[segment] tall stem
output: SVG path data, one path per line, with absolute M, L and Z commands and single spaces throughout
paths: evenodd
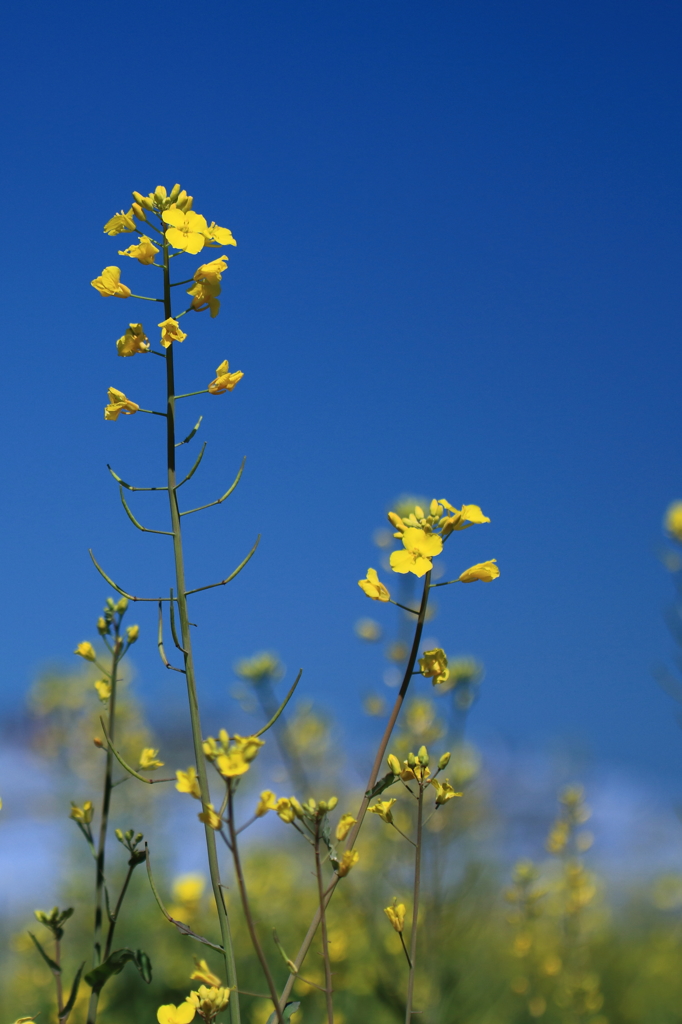
M 366 787 L 366 792 L 371 791 L 375 784 L 384 758 L 389 741 L 407 693 L 416 661 L 424 625 L 430 589 L 431 571 L 425 575 L 423 592 L 412 646 L 401 687 L 380 743 Z M 299 970 L 307 954 L 321 920 L 320 910 L 318 907 L 294 962 Z M 365 794 L 357 816 L 357 821 L 346 840 L 346 850 L 352 849 L 362 825 L 370 800 Z M 296 978 L 295 974 L 291 973 L 280 998 L 280 1007 L 284 1007 Z M 337 874 L 328 889 L 325 898 L 325 907 L 329 903 L 340 878 Z
M 424 784 L 421 780 L 419 787 L 416 842 L 414 880 L 412 924 L 410 946 L 410 967 L 409 971 L 405 1022 L 411 1024 L 416 959 L 421 875 L 422 834 L 423 828 L 423 814 Z
M 102 807 L 96 861 L 95 916 L 93 942 L 93 967 L 97 967 L 102 961 L 102 928 L 105 879 L 105 860 L 106 844 L 112 787 L 112 778 L 114 759 L 112 750 L 115 740 L 115 723 L 117 688 L 117 669 L 122 647 L 118 625 L 114 620 L 115 633 L 110 682 L 111 688 L 108 704 L 108 731 L 111 742 L 107 748 Z M 96 1024 L 100 991 L 92 991 L 88 1005 L 87 1024 Z
M 175 439 L 175 393 L 173 344 L 166 351 L 167 389 L 167 473 L 177 592 L 177 605 L 180 622 L 193 745 L 204 813 L 211 800 L 202 742 L 202 735 L 185 587 L 185 576 L 181 526 L 176 490 Z M 228 917 L 221 885 L 215 833 L 206 823 L 205 834 L 211 883 L 219 920 L 228 986 L 234 990 L 228 1006 L 231 1024 L 240 1024 L 240 1010 L 237 989 L 236 967 Z M 168 244 L 164 236 L 164 310 L 166 319 L 172 316 L 171 291 Z
M 58 1020 L 61 1021 L 63 1010 L 63 990 L 61 973 L 55 972 L 55 979 L 57 1002 L 58 1016 Z M 61 968 L 61 946 L 60 939 L 55 936 L 55 963 Z
M 279 1024 L 283 1024 L 282 1012 L 279 1007 L 277 991 L 269 966 L 258 937 L 250 907 L 238 849 L 237 834 L 234 822 L 233 791 L 232 782 L 228 779 L 228 826 L 230 833 L 230 845 L 243 909 L 252 944 L 258 958 L 270 992 L 276 1017 Z
M 325 907 L 325 897 L 320 856 L 320 838 L 319 833 L 320 823 L 319 820 L 316 824 L 314 847 L 321 927 L 322 949 L 325 972 L 325 993 L 328 1024 L 333 1024 L 333 1010 L 332 977 L 329 950 L 329 945 Z

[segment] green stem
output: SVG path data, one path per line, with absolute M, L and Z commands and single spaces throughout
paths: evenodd
M 417 657 L 427 610 L 430 588 L 431 571 L 425 575 L 423 592 L 410 655 L 406 666 L 402 684 L 379 746 L 366 787 L 366 794 L 375 786 L 391 735 L 408 691 Z M 294 962 L 299 971 L 307 954 L 320 922 L 320 911 L 318 907 Z M 346 849 L 351 851 L 357 838 L 369 805 L 369 798 L 365 794 L 357 816 L 357 821 L 350 832 L 346 842 Z M 285 1006 L 297 975 L 291 973 L 280 997 L 280 1007 Z M 325 895 L 325 906 L 329 903 L 341 876 L 336 875 Z
M 93 967 L 97 967 L 102 961 L 102 928 L 105 876 L 104 872 L 106 844 L 111 796 L 114 757 L 110 745 L 107 750 L 102 807 L 96 861 L 95 912 L 93 943 Z M 110 678 L 111 686 L 108 708 L 108 734 L 113 745 L 115 738 L 115 724 L 117 685 L 117 668 L 122 649 L 122 643 L 119 633 L 119 622 L 114 622 L 115 638 Z M 97 1016 L 100 991 L 93 991 L 90 997 L 86 1024 L 95 1024 Z
M 173 344 L 166 352 L 167 390 L 167 473 L 177 592 L 177 603 L 181 629 L 181 640 L 183 649 L 192 737 L 203 811 L 207 811 L 211 799 L 204 753 L 187 604 L 180 514 L 176 495 L 175 432 L 175 393 Z M 236 967 L 228 917 L 221 886 L 215 831 L 205 824 L 205 835 L 211 883 L 219 920 L 228 986 L 232 989 L 237 990 Z M 168 244 L 164 237 L 164 309 L 166 320 L 172 316 Z M 230 1024 L 240 1024 L 240 1009 L 236 990 L 229 1003 Z
M 413 903 L 412 922 L 409 961 L 410 961 L 406 1007 L 406 1014 L 405 1018 L 406 1024 L 411 1024 L 415 972 L 418 928 L 418 920 L 420 893 L 423 820 L 423 809 L 424 785 L 420 782 L 418 804 L 417 827 L 417 836 L 415 856 Z
M 325 907 L 325 894 L 324 890 L 319 846 L 320 838 L 319 832 L 320 828 L 319 820 L 316 824 L 314 848 L 321 929 L 322 947 L 322 952 L 325 971 L 325 990 L 327 1017 L 328 1024 L 333 1024 L 333 1004 L 332 977 L 329 950 L 329 945 Z
M 54 973 L 56 988 L 58 1014 L 58 1018 L 60 1021 L 63 1013 L 63 991 L 61 973 L 56 972 Z M 61 946 L 60 939 L 55 936 L 55 963 L 61 968 Z

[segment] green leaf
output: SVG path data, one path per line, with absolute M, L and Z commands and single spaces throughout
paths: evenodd
M 67 1003 L 65 1005 L 59 1018 L 60 1024 L 63 1024 L 68 1018 L 75 1004 L 78 993 L 80 982 L 85 963 L 84 961 L 80 966 L 74 978 Z
M 149 984 L 151 980 L 151 963 L 148 956 L 141 950 L 134 951 L 127 948 L 113 951 L 105 961 L 85 975 L 85 981 L 92 987 L 93 991 L 99 993 L 111 976 L 121 973 L 126 963 L 131 962 L 135 965 L 143 980 Z
M 379 795 L 392 785 L 399 780 L 399 776 L 394 775 L 393 772 L 389 772 L 378 781 L 373 788 L 365 793 L 365 795 L 369 800 Z
M 283 1021 L 288 1022 L 293 1014 L 300 1008 L 300 1001 L 298 1002 L 291 1002 L 287 1004 L 282 1012 L 282 1017 Z M 278 1020 L 276 1012 L 273 1012 L 265 1024 L 278 1024 Z
M 29 931 L 28 933 L 33 941 L 38 951 L 52 972 L 56 975 L 61 975 L 61 968 L 56 962 L 49 957 L 38 940 L 37 939 L 34 934 Z

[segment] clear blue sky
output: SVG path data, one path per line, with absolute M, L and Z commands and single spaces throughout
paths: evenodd
M 207 467 L 194 489 L 198 502 L 218 496 L 246 453 L 247 471 L 237 496 L 188 528 L 189 579 L 197 586 L 231 570 L 261 531 L 259 554 L 232 587 L 195 599 L 201 686 L 214 704 L 227 693 L 233 659 L 263 646 L 278 649 L 290 667 L 305 666 L 303 692 L 335 710 L 346 724 L 380 671 L 380 657 L 352 637 L 352 622 L 373 610 L 355 584 L 377 557 L 370 538 L 392 497 L 406 490 L 481 505 L 493 524 L 467 531 L 446 552 L 451 571 L 493 556 L 503 569 L 500 581 L 443 592 L 433 634 L 450 652 L 474 652 L 489 670 L 473 733 L 533 745 L 555 736 L 581 737 L 603 760 L 672 776 L 682 769 L 682 737 L 649 669 L 672 649 L 660 617 L 671 586 L 654 555 L 665 505 L 682 494 L 680 371 L 680 6 L 674 3 L 556 2 L 234 2 L 194 8 L 175 2 L 95 5 L 77 0 L 66 5 L 15 5 L 5 13 L 2 76 L 3 316 L 3 709 L 15 710 L 36 669 L 87 636 L 107 591 L 88 560 L 87 546 L 133 591 L 150 593 L 169 584 L 166 538 L 141 536 L 124 517 L 105 463 L 135 482 L 162 482 L 161 431 L 150 416 L 105 423 L 101 412 L 110 383 L 150 405 L 161 390 L 147 361 L 117 359 L 112 341 L 147 312 L 141 304 L 101 299 L 89 284 L 120 248 L 100 230 L 131 192 L 178 181 L 196 197 L 196 208 L 235 233 L 219 320 L 195 317 L 178 363 L 188 391 L 201 386 L 225 356 L 246 375 L 234 394 L 191 406 L 206 413 Z M 145 608 L 136 657 L 144 693 L 157 706 L 182 707 L 179 677 L 165 673 L 155 653 L 153 611 Z M 154 499 L 141 496 L 135 506 L 146 522 L 155 519 Z

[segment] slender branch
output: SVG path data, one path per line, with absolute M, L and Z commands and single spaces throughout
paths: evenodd
M 163 299 L 156 298 L 137 295 L 132 293 L 130 297 L 132 297 L 148 301 L 163 302 Z
M 251 911 L 240 859 L 237 841 L 237 835 L 234 824 L 233 788 L 230 780 L 228 780 L 228 809 L 227 820 L 230 833 L 230 846 L 244 914 L 252 944 L 261 966 L 270 993 L 278 1024 L 284 1024 L 284 1017 L 279 1005 L 277 990 L 266 958 L 257 934 Z
M 319 819 L 316 823 L 314 848 L 319 910 L 321 926 L 322 952 L 325 974 L 325 998 L 328 1024 L 333 1024 L 333 1004 L 332 977 L 329 950 L 329 943 L 325 907 L 325 897 L 320 856 L 320 836 L 319 832 L 320 824 Z
M 224 955 L 225 952 L 222 946 L 213 943 L 204 937 L 195 932 L 186 924 L 172 917 L 165 908 L 157 889 L 152 875 L 149 848 L 145 843 L 147 871 L 151 889 L 157 904 L 165 918 L 179 930 L 183 934 L 194 939 L 199 942 L 210 947 Z
M 439 583 L 431 584 L 431 587 L 434 588 L 452 584 L 462 581 L 458 578 L 456 579 Z
M 208 389 L 202 389 L 202 390 L 175 396 L 176 400 L 184 398 L 190 397 L 201 394 L 208 393 Z
M 413 995 L 415 975 L 417 944 L 421 873 L 424 785 L 420 782 L 419 789 L 419 798 L 417 820 L 417 838 L 415 856 L 413 903 L 411 935 L 409 960 L 410 966 L 408 981 L 405 1022 L 411 1024 L 411 1018 L 413 1014 Z
M 168 486 L 158 487 L 135 487 L 122 480 L 113 470 L 109 464 L 107 464 L 107 468 L 115 480 L 123 487 L 131 491 L 164 491 L 168 490 Z
M 389 602 L 402 609 L 415 615 L 419 616 L 419 610 L 411 608 L 393 600 L 389 598 Z
M 123 490 L 121 486 L 119 486 L 120 496 L 121 501 L 126 512 L 132 523 L 141 531 L 170 536 L 173 536 L 172 532 L 159 530 L 155 530 L 143 527 L 134 516 L 127 503 L 123 494 Z
M 409 953 L 407 949 L 402 931 L 399 934 L 404 952 L 407 960 L 408 965 L 411 970 L 412 967 L 412 962 Z
M 170 619 L 171 631 L 176 648 L 184 654 L 187 653 L 180 643 L 176 630 L 174 605 L 173 594 L 173 587 L 170 590 L 169 617 Z
M 110 955 L 116 925 L 121 908 L 124 899 L 134 870 L 138 862 L 131 858 L 123 885 L 113 912 L 109 916 L 109 928 L 104 953 L 104 960 Z
M 417 845 L 414 840 L 413 840 L 402 831 L 395 823 L 396 822 L 391 822 L 392 825 L 399 834 L 410 843 L 414 848 Z
M 207 446 L 207 442 L 204 442 L 196 460 L 189 472 L 181 482 L 175 485 L 175 489 L 178 489 L 192 477 L 198 468 L 203 458 Z
M 170 664 L 165 654 L 163 643 L 163 612 L 162 603 L 159 601 L 158 618 L 158 638 L 157 643 L 160 656 L 166 668 L 180 673 L 185 674 L 185 670 L 183 669 L 176 668 Z
M 187 515 L 213 506 L 214 505 L 220 504 L 230 496 L 238 484 L 242 475 L 245 465 L 246 457 L 244 457 L 241 464 L 240 468 L 234 481 L 228 489 L 219 499 L 194 509 L 184 511 L 179 514 L 182 516 Z M 189 441 L 192 435 L 188 436 Z
M 380 743 L 357 817 L 356 823 L 351 830 L 346 841 L 346 850 L 353 848 L 364 819 L 370 799 L 367 795 L 375 785 L 393 729 L 396 723 L 410 684 L 419 649 L 428 604 L 431 572 L 427 572 L 425 576 L 423 592 L 410 655 L 406 666 L 402 684 Z M 320 913 L 318 908 L 294 962 L 299 970 L 307 954 L 320 921 Z M 291 973 L 280 997 L 280 1006 L 284 1008 L 297 975 Z M 329 903 L 340 878 L 337 874 L 325 897 L 325 906 Z
M 261 539 L 259 534 L 257 539 L 250 552 L 231 574 L 226 578 L 216 583 L 193 589 L 185 592 L 185 597 L 202 591 L 224 585 L 232 581 L 242 570 L 254 554 Z
M 63 992 L 61 972 L 61 943 L 59 938 L 55 934 L 55 960 L 58 970 L 53 972 L 55 981 L 58 1015 L 60 1021 L 63 1014 L 64 1005 L 63 1002 Z
M 97 562 L 91 549 L 89 549 L 90 556 L 97 570 L 108 583 L 121 595 L 134 602 L 147 602 L 168 601 L 172 598 L 146 598 L 138 597 L 128 593 L 114 582 L 104 571 Z
M 166 413 L 150 410 L 144 409 L 140 407 L 136 410 L 139 412 L 166 417 Z
M 105 736 L 105 740 L 109 753 L 114 756 L 124 770 L 134 777 L 143 782 L 151 785 L 161 783 L 177 781 L 175 778 L 161 779 L 154 779 L 143 776 L 129 766 L 122 757 L 118 751 L 114 748 L 112 740 L 105 725 L 102 717 L 100 717 L 100 723 Z
M 269 730 L 276 722 L 286 707 L 294 692 L 299 682 L 302 675 L 302 669 L 300 669 L 296 678 L 285 699 L 268 723 L 257 732 L 255 733 L 255 737 L 259 737 Z

